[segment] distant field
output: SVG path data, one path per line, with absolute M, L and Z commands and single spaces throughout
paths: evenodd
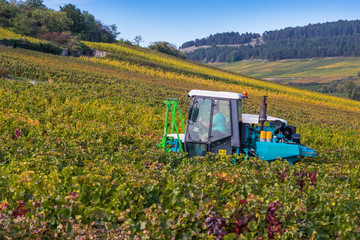
M 259 78 L 271 80 L 282 80 L 281 82 L 286 83 L 291 81 L 294 82 L 314 82 L 323 83 L 351 77 L 356 77 L 360 72 L 360 57 L 344 57 L 342 58 L 310 59 L 296 59 L 276 61 L 260 60 L 243 61 L 231 63 L 218 63 L 213 65 L 221 68 L 243 74 Z

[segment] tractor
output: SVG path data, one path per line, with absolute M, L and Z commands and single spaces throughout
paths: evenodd
M 270 116 L 267 116 L 267 105 L 266 101 L 267 97 L 263 96 L 260 106 L 260 115 L 246 114 L 242 113 L 242 101 L 248 98 L 247 92 L 241 93 L 198 90 L 191 90 L 188 94 L 191 101 L 185 128 L 177 100 L 169 98 L 165 102 L 167 109 L 163 136 L 162 141 L 159 145 L 165 152 L 187 152 L 189 157 L 200 156 L 204 156 L 209 152 L 222 155 L 244 154 L 246 158 L 251 157 L 256 157 L 265 161 L 271 162 L 277 159 L 285 159 L 292 165 L 303 157 L 316 157 L 316 151 L 301 144 L 300 141 L 301 135 L 296 132 L 296 127 L 292 125 L 288 125 L 286 120 Z M 176 113 L 179 114 L 182 129 L 185 133 L 180 135 L 176 119 Z M 167 133 L 169 122 L 169 113 L 172 113 L 171 134 Z

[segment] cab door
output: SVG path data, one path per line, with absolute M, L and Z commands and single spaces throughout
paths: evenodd
M 211 111 L 211 117 L 209 141 L 209 152 L 211 152 L 222 155 L 229 155 L 233 154 L 232 150 L 231 139 L 232 135 L 231 108 L 230 100 L 218 99 L 214 99 L 213 102 Z
M 189 115 L 187 120 L 185 138 L 185 151 L 189 153 L 189 157 L 198 156 L 205 156 L 208 151 L 209 153 L 209 138 L 210 128 L 209 130 L 210 122 L 212 105 L 213 99 L 209 98 L 196 96 L 193 100 L 193 102 L 190 108 Z

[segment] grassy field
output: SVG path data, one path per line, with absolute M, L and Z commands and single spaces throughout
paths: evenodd
M 88 46 L 110 52 L 106 58 L 82 58 L 63 57 L 26 50 L 0 46 L 0 149 L 0 238 L 48 238 L 63 239 L 88 238 L 107 239 L 214 239 L 225 235 L 230 239 L 360 239 L 360 148 L 360 102 L 299 89 L 253 78 L 176 58 L 133 46 L 85 42 Z M 165 154 L 156 147 L 162 135 L 165 106 L 162 102 L 169 97 L 178 98 L 184 117 L 190 105 L 186 95 L 190 89 L 202 89 L 240 92 L 248 90 L 249 98 L 244 105 L 244 113 L 258 113 L 261 96 L 268 95 L 268 114 L 286 119 L 301 133 L 303 143 L 316 149 L 318 157 L 304 160 L 291 167 L 285 160 L 269 164 L 258 159 L 245 160 L 241 155 L 233 165 L 233 157 L 226 159 L 211 154 L 206 157 L 190 159 L 183 154 Z
M 282 80 L 283 83 L 294 82 L 310 82 L 312 81 L 320 83 L 324 83 L 351 77 L 357 77 L 360 72 L 360 58 L 356 57 L 351 57 L 343 58 L 339 57 L 340 58 L 312 59 L 281 60 L 273 62 L 265 60 L 243 61 L 228 64 L 220 63 L 214 65 L 220 68 L 255 77 L 263 79 L 267 79 Z
M 294 86 L 313 91 L 325 93 L 336 96 L 347 97 L 347 94 L 343 86 L 348 81 L 353 81 L 356 85 L 360 85 L 360 58 L 356 57 L 339 57 L 335 58 L 315 59 L 295 59 L 275 61 L 259 60 L 242 61 L 226 64 L 228 63 L 217 63 L 213 66 L 254 77 L 279 83 Z

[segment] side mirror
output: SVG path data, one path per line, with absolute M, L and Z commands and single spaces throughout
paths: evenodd
M 191 117 L 190 121 L 194 123 L 195 122 L 197 121 L 198 116 L 199 112 L 199 108 L 196 106 L 194 106 Z

